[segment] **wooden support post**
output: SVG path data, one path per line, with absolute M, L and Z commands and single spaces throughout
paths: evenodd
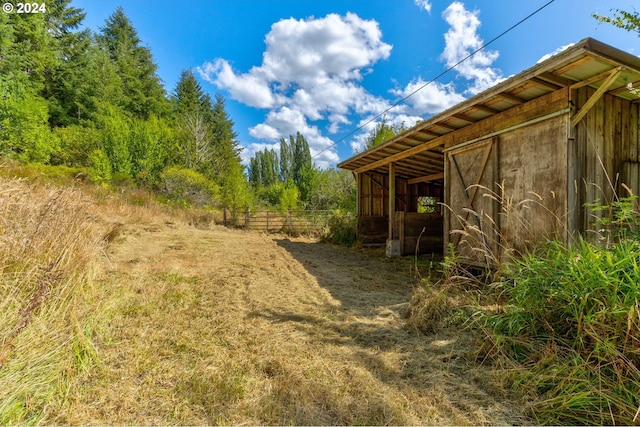
M 226 228 L 227 225 L 227 210 L 226 205 L 223 209 L 223 223 Z
M 401 256 L 400 240 L 395 237 L 397 230 L 395 230 L 396 224 L 396 180 L 395 165 L 392 161 L 389 165 L 389 190 L 388 195 L 389 201 L 388 208 L 389 220 L 388 237 L 386 249 L 386 254 L 388 257 Z
M 251 224 L 251 211 L 250 207 L 247 207 L 246 213 L 245 228 L 249 229 Z
M 389 181 L 388 204 L 389 228 L 388 239 L 391 240 L 393 239 L 393 229 L 395 222 L 395 200 L 396 196 L 395 177 L 395 163 L 389 163 Z
M 356 194 L 357 192 L 356 201 L 356 217 L 360 216 L 362 214 L 361 211 L 361 199 L 362 195 L 361 182 L 361 177 L 359 173 L 353 172 L 353 175 L 355 179 L 356 183 Z

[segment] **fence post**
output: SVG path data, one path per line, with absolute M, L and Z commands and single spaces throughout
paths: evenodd
M 293 234 L 291 213 L 291 209 L 288 209 L 287 212 L 287 216 L 288 230 L 289 234 Z
M 248 205 L 247 208 L 246 213 L 245 228 L 249 229 L 250 228 L 251 218 L 251 209 Z
M 223 209 L 223 223 L 226 228 L 227 225 L 227 210 L 226 205 Z
M 266 232 L 269 233 L 269 210 L 267 210 L 266 213 Z

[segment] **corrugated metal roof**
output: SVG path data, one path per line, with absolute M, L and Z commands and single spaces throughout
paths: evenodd
M 337 167 L 358 172 L 373 171 L 388 173 L 388 163 L 395 162 L 397 177 L 414 178 L 442 173 L 444 168 L 444 142 L 441 137 L 470 125 L 567 86 L 584 84 L 598 90 L 613 70 L 620 69 L 620 73 L 607 89 L 607 93 L 636 103 L 640 99 L 628 87 L 640 87 L 640 58 L 588 37 L 577 44 L 554 56 L 439 114 L 417 124 L 413 127 L 380 145 L 341 162 Z

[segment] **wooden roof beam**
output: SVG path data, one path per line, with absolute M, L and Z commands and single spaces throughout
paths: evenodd
M 452 114 L 452 116 L 450 116 L 460 120 L 465 121 L 469 123 L 474 123 L 478 120 L 475 120 L 463 114 Z
M 499 113 L 499 111 L 486 105 L 482 104 L 477 104 L 472 107 L 478 110 L 486 112 L 493 115 Z M 497 95 L 500 96 L 502 96 L 502 94 Z
M 551 83 L 536 77 L 530 79 L 531 82 L 536 85 L 550 90 L 555 91 L 565 86 L 562 85 L 558 85 L 557 83 Z
M 546 72 L 539 75 L 538 78 L 554 84 L 558 86 L 559 88 L 567 86 L 574 82 L 567 79 L 548 72 Z
M 442 122 L 438 122 L 433 125 L 441 127 L 450 131 L 455 131 L 459 129 Z
M 525 103 L 525 100 L 522 99 L 514 95 L 504 92 L 506 93 L 501 93 L 497 95 L 497 97 L 502 98 L 510 102 L 512 102 L 518 105 Z
M 438 139 L 425 143 L 410 149 L 404 151 L 392 156 L 370 163 L 355 170 L 358 173 L 362 173 L 386 165 L 391 162 L 398 161 L 405 158 L 412 156 L 416 154 L 424 152 L 444 144 L 444 139 Z
M 621 66 L 610 71 L 607 79 L 603 83 L 596 91 L 586 102 L 582 107 L 571 120 L 571 126 L 575 127 L 580 121 L 595 104 L 604 94 L 609 88 L 613 83 L 617 77 L 621 74 L 625 67 Z
M 624 71 L 624 67 L 620 66 L 612 70 L 607 71 L 591 77 L 591 78 L 575 83 L 570 86 L 571 89 L 578 89 L 592 84 L 603 80 L 608 78 L 614 71 L 619 70 L 618 74 L 623 71 Z
M 608 94 L 617 95 L 617 94 L 627 92 L 631 90 L 629 89 L 634 89 L 638 87 L 640 87 L 640 81 L 635 81 L 619 88 L 607 92 Z
M 412 178 L 407 181 L 409 185 L 420 183 L 429 182 L 444 179 L 444 172 L 439 172 L 441 173 L 436 173 L 420 177 Z

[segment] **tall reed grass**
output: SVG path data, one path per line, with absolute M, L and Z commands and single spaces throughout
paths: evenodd
M 524 395 L 531 414 L 540 424 L 630 424 L 637 421 L 636 414 L 640 399 L 640 243 L 637 238 L 640 222 L 636 197 L 631 194 L 629 198 L 616 198 L 611 205 L 605 206 L 595 203 L 586 207 L 597 217 L 595 230 L 589 233 L 589 238 L 578 236 L 569 243 L 552 235 L 537 240 L 543 243 L 525 246 L 513 244 L 512 236 L 505 236 L 495 220 L 480 212 L 458 215 L 460 244 L 463 253 L 485 261 L 495 269 L 493 274 L 488 275 L 481 299 L 494 301 L 492 308 L 478 306 L 474 325 L 487 334 L 478 351 L 478 360 L 495 362 L 497 367 L 507 366 L 512 387 L 519 389 Z M 503 194 L 496 194 L 485 189 L 484 195 L 499 203 L 500 224 L 516 224 L 525 233 L 537 233 L 520 213 L 526 209 L 537 209 L 557 219 L 558 236 L 567 236 L 563 220 L 541 204 L 542 197 L 535 195 L 516 204 Z M 461 276 L 468 276 L 467 283 L 477 287 L 477 276 L 466 274 L 459 268 L 466 258 L 449 255 L 445 267 L 445 279 L 460 282 Z
M 59 189 L 32 184 L 25 180 L 0 177 L 0 425 L 35 424 L 54 421 L 57 410 L 64 406 L 66 397 L 73 384 L 94 360 L 95 352 L 87 336 L 82 299 L 92 276 L 91 266 L 99 250 L 100 235 L 88 212 L 86 203 L 79 191 L 72 189 Z

